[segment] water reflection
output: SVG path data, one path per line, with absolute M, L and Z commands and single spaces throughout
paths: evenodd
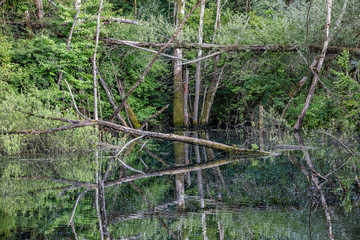
M 224 139 L 243 139 L 245 134 L 254 136 L 241 143 L 248 146 L 255 142 L 268 151 L 277 151 L 282 154 L 275 157 L 259 159 L 250 159 L 244 156 L 234 156 L 216 152 L 207 148 L 180 143 L 169 144 L 164 142 L 148 141 L 144 147 L 145 139 L 137 146 L 134 141 L 125 148 L 111 151 L 103 151 L 77 156 L 38 157 L 23 159 L 2 159 L 0 169 L 1 178 L 0 193 L 0 237 L 18 239 L 56 239 L 61 238 L 84 239 L 327 239 L 333 237 L 337 239 L 360 239 L 359 187 L 356 182 L 359 164 L 358 156 L 349 155 L 336 141 L 320 139 L 318 135 L 293 136 L 261 131 L 249 133 L 229 133 Z M 185 134 L 206 139 L 213 139 L 215 133 L 203 131 Z M 145 147 L 147 151 L 139 151 Z M 345 210 L 352 210 L 348 214 Z

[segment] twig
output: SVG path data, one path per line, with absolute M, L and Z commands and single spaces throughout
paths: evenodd
M 58 8 L 55 3 L 51 0 L 48 0 L 48 2 L 52 5 L 58 10 Z M 0 3 L 0 5 L 1 5 L 1 4 Z
M 168 165 L 162 158 L 158 156 L 154 153 L 149 150 L 148 148 L 144 147 L 144 149 L 148 154 L 148 155 L 152 157 L 164 165 L 164 166 L 169 167 L 169 163 Z
M 139 49 L 145 51 L 153 53 L 157 53 L 157 51 L 141 47 L 131 44 L 127 43 L 124 45 Z M 177 60 L 185 61 L 189 61 L 189 60 L 181 58 L 180 58 L 170 55 L 162 53 L 160 53 L 160 55 L 166 57 Z
M 97 66 L 96 70 L 99 77 L 100 82 L 103 87 L 105 91 L 111 106 L 112 106 L 113 110 L 117 109 L 114 101 L 112 97 L 112 93 L 107 85 L 105 81 L 102 77 L 98 68 Z M 127 127 L 128 126 L 126 122 L 120 114 L 119 112 L 116 116 L 120 120 L 123 125 Z M 115 76 L 116 78 L 116 75 Z
M 306 76 L 302 78 L 298 84 L 294 92 L 291 94 L 290 99 L 283 111 L 281 115 L 281 118 L 284 119 L 284 117 L 294 98 L 297 93 L 301 88 L 307 80 L 308 78 L 308 76 Z
M 181 63 L 180 65 L 187 65 L 192 63 L 196 63 L 203 60 L 219 55 L 220 55 L 225 52 L 221 51 L 218 51 L 220 52 L 216 52 L 203 57 L 198 58 L 194 60 L 189 61 Z
M 138 150 L 138 154 L 145 146 L 148 141 L 148 139 L 146 139 L 146 140 L 142 145 L 139 151 Z

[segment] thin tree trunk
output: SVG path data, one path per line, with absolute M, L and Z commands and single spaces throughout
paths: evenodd
M 200 96 L 201 80 L 201 61 L 198 61 L 196 67 L 196 71 L 195 78 L 196 76 L 195 91 L 194 109 L 193 118 L 193 125 L 196 127 L 198 124 L 199 103 Z M 203 25 L 205 9 L 205 0 L 201 0 L 200 18 L 199 22 L 198 39 L 198 44 L 202 46 L 203 40 Z M 202 51 L 203 50 L 199 49 L 197 58 L 201 58 L 202 56 Z
M 298 130 L 302 127 L 303 120 L 309 107 L 318 82 L 318 78 L 325 58 L 329 42 L 329 32 L 331 20 L 331 16 L 332 0 L 328 0 L 327 5 L 327 18 L 325 28 L 325 40 L 324 42 L 322 51 L 318 61 L 316 70 L 313 72 L 315 72 L 311 86 L 309 90 L 308 95 L 302 110 L 294 127 L 294 130 Z
M 95 40 L 95 45 L 93 59 L 93 85 L 94 103 L 94 119 L 97 120 L 98 120 L 98 116 L 97 91 L 98 91 L 97 86 L 97 81 L 96 62 L 96 57 L 99 40 L 100 28 L 100 19 L 103 2 L 103 0 L 100 0 L 98 13 L 97 16 L 97 24 Z
M 127 118 L 128 118 L 129 124 L 135 127 L 135 128 L 139 128 L 140 126 L 140 124 L 135 114 L 129 104 L 126 102 L 124 105 Z M 125 91 L 124 85 L 121 80 L 117 77 L 114 64 L 113 63 L 111 59 L 110 59 L 113 69 L 114 75 L 118 88 L 120 96 L 123 98 L 126 96 Z M 114 110 L 116 110 L 116 106 L 115 108 L 113 107 Z
M 208 89 L 208 90 L 205 101 L 204 106 L 200 120 L 200 124 L 203 125 L 207 125 L 209 122 L 210 111 L 214 101 L 215 95 L 219 85 L 221 77 L 221 70 L 219 74 L 218 64 L 220 59 L 220 56 L 216 56 L 214 60 L 214 69 L 213 78 Z
M 259 108 L 259 128 L 262 129 L 263 129 L 263 107 L 260 103 Z

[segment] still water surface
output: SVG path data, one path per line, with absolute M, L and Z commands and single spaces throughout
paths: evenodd
M 0 239 L 7 239 L 279 239 L 329 239 L 328 224 L 318 185 L 325 199 L 335 239 L 360 239 L 360 184 L 358 179 L 360 166 L 359 154 L 352 155 L 335 139 L 320 133 L 312 133 L 295 136 L 291 133 L 273 132 L 261 132 L 254 130 L 237 131 L 214 131 L 183 134 L 205 138 L 245 148 L 259 148 L 279 155 L 262 158 L 250 158 L 246 156 L 225 154 L 199 146 L 161 141 L 149 140 L 138 145 L 130 145 L 115 158 L 120 149 L 103 149 L 98 151 L 78 154 L 46 155 L 9 157 L 3 156 L 0 161 Z M 355 152 L 359 151 L 359 145 L 355 138 L 340 136 L 342 142 Z

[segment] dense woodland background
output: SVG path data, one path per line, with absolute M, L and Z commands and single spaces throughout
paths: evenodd
M 301 127 L 312 128 L 317 127 L 358 130 L 360 107 L 359 62 L 360 46 L 360 11 L 357 0 L 326 1 L 322 0 L 302 1 L 233 0 L 229 1 L 159 0 L 109 1 L 89 0 L 36 0 L 20 1 L 2 0 L 0 4 L 1 19 L 0 42 L 0 109 L 1 141 L 10 146 L 19 137 L 8 133 L 25 129 L 46 129 L 58 126 L 58 123 L 33 117 L 29 114 L 77 119 L 81 114 L 88 118 L 108 120 L 116 117 L 113 113 L 123 99 L 129 97 L 116 119 L 119 124 L 135 128 L 163 126 L 192 127 L 216 126 L 222 128 L 231 128 L 259 124 L 259 111 L 265 122 L 270 121 L 282 126 L 293 127 L 297 121 L 316 75 L 320 81 L 316 83 L 314 94 Z M 143 74 L 157 51 L 169 41 L 182 21 L 195 5 L 196 8 L 170 46 L 164 50 L 147 74 Z M 312 69 L 308 66 L 323 57 L 323 64 Z M 78 129 L 78 139 L 82 139 L 90 130 Z M 147 123 L 142 123 L 163 108 L 164 112 Z M 75 112 L 69 88 L 72 92 L 80 113 Z M 327 35 L 327 19 L 330 15 L 331 21 Z M 202 61 L 188 62 L 206 56 Z M 331 14 L 328 7 L 328 2 L 332 2 Z M 321 53 L 327 43 L 326 55 Z M 133 92 L 131 87 L 141 82 Z M 142 75 L 146 78 L 138 83 Z M 96 40 L 98 34 L 99 38 L 98 46 Z

